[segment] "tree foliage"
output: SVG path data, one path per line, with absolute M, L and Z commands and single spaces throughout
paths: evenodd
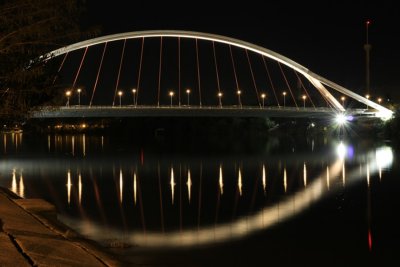
M 1 0 L 0 5 L 0 118 L 8 118 L 17 119 L 23 118 L 31 108 L 51 100 L 56 89 L 52 84 L 57 70 L 49 61 L 44 61 L 40 56 L 75 41 L 97 34 L 97 30 L 91 29 L 81 30 L 79 20 L 84 10 L 84 0 Z

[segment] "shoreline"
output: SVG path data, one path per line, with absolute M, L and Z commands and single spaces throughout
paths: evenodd
M 13 256 L 4 255 L 0 257 L 0 265 L 12 263 L 20 256 L 18 262 L 25 262 L 28 266 L 32 265 L 37 266 L 45 265 L 70 266 L 122 266 L 125 264 L 119 259 L 117 259 L 117 255 L 93 240 L 88 239 L 80 235 L 75 231 L 57 219 L 57 211 L 53 205 L 42 199 L 23 199 L 5 187 L 0 187 L 0 222 L 2 238 L 0 240 L 0 247 L 3 251 L 6 248 L 12 252 Z

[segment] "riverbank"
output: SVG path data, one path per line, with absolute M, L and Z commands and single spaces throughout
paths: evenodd
M 117 259 L 116 257 L 94 242 L 83 238 L 57 220 L 56 210 L 53 205 L 41 199 L 21 199 L 5 188 L 0 188 L 0 220 L 1 224 L 0 239 L 0 266 L 124 266 L 124 263 Z

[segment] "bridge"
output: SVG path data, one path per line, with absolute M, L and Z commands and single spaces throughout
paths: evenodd
M 390 118 L 394 113 L 380 104 L 380 100 L 372 101 L 370 96 L 361 96 L 344 87 L 314 73 L 298 63 L 280 54 L 260 46 L 239 39 L 208 33 L 172 30 L 157 30 L 122 33 L 100 37 L 76 43 L 50 52 L 42 57 L 44 61 L 58 64 L 58 75 L 53 83 L 60 88 L 59 104 L 40 108 L 32 111 L 31 118 L 84 117 L 131 117 L 186 116 L 289 117 L 331 117 L 336 114 L 343 114 L 351 116 Z

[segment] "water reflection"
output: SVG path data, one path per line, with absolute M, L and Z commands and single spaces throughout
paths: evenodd
M 313 146 L 312 153 L 301 151 L 270 155 L 263 154 L 252 157 L 241 156 L 214 158 L 193 158 L 171 157 L 165 158 L 155 153 L 146 153 L 146 162 L 144 162 L 144 148 L 138 148 L 136 152 L 114 158 L 115 154 L 101 154 L 91 146 L 97 141 L 99 149 L 107 153 L 107 147 L 103 135 L 96 141 L 83 135 L 79 137 L 54 136 L 43 140 L 43 146 L 50 154 L 46 159 L 23 161 L 16 159 L 7 159 L 2 161 L 0 167 L 1 182 L 5 182 L 11 190 L 22 197 L 32 197 L 32 192 L 43 190 L 43 196 L 52 201 L 56 205 L 65 223 L 75 228 L 83 234 L 98 240 L 106 242 L 111 239 L 118 239 L 131 244 L 143 246 L 179 246 L 220 242 L 241 237 L 272 226 L 299 214 L 321 199 L 359 181 L 364 181 L 370 189 L 374 175 L 382 177 L 384 171 L 392 165 L 393 153 L 389 147 L 380 147 L 375 150 L 358 152 L 343 143 L 322 151 L 316 142 Z M 65 154 L 59 157 L 53 157 L 56 151 L 66 151 L 71 158 L 65 158 Z M 372 247 L 372 233 L 369 227 L 368 234 L 369 247 Z M 43 177 L 39 181 L 32 177 Z M 74 190 L 73 183 L 77 184 Z

